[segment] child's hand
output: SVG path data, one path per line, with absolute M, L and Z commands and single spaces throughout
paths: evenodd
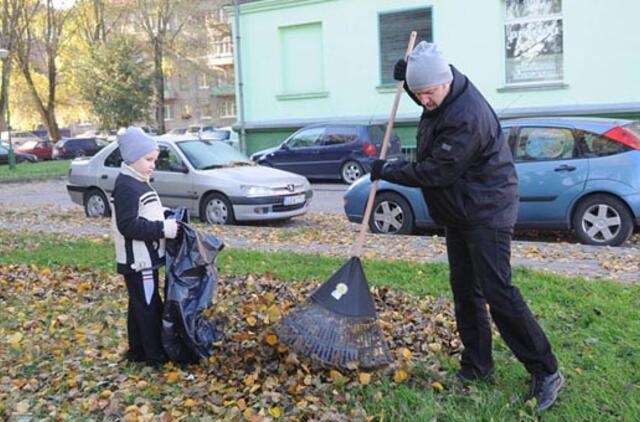
M 164 220 L 164 237 L 168 239 L 175 239 L 177 236 L 179 228 L 179 224 L 175 219 L 171 218 L 169 219 Z

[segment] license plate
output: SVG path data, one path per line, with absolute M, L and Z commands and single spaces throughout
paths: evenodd
M 284 197 L 284 201 L 283 203 L 285 206 L 292 205 L 300 204 L 305 202 L 306 198 L 304 194 L 301 194 L 297 195 Z

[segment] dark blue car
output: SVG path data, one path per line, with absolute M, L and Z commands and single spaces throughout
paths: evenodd
M 269 166 L 303 175 L 310 179 L 342 179 L 346 184 L 351 184 L 364 174 L 370 171 L 371 163 L 379 156 L 385 131 L 385 125 L 367 124 L 317 124 L 305 127 L 292 134 L 281 145 L 254 153 L 251 158 L 259 164 Z M 387 156 L 391 158 L 400 156 L 400 141 L 395 132 L 392 136 Z
M 581 242 L 597 245 L 619 245 L 628 239 L 635 227 L 640 226 L 640 121 L 588 118 L 527 118 L 501 121 L 514 156 L 519 180 L 520 204 L 517 223 L 518 228 L 553 229 L 573 230 Z M 414 232 L 416 227 L 435 227 L 424 201 L 421 190 L 380 181 L 370 225 L 372 232 L 405 234 Z M 370 186 L 369 177 L 363 177 L 351 186 L 344 195 L 346 215 L 350 221 L 361 222 Z

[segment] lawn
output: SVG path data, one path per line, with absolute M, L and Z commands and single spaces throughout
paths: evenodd
M 42 161 L 34 163 L 25 162 L 16 164 L 15 170 L 10 170 L 8 165 L 4 165 L 0 166 L 0 183 L 15 182 L 22 182 L 34 180 L 39 180 L 67 176 L 70 164 L 70 160 L 55 160 L 51 161 Z
M 11 368 L 11 376 L 2 379 L 5 386 L 0 391 L 0 415 L 7 416 L 20 404 L 20 410 L 42 407 L 43 397 L 58 397 L 65 405 L 54 414 L 72 419 L 93 411 L 94 417 L 112 407 L 117 393 L 122 412 L 142 414 L 169 412 L 179 418 L 191 416 L 194 420 L 206 413 L 217 417 L 260 420 L 259 415 L 275 419 L 296 415 L 283 395 L 277 400 L 266 392 L 253 401 L 249 399 L 255 379 L 248 377 L 233 388 L 211 368 L 203 372 L 193 368 L 166 368 L 162 374 L 114 362 L 126 314 L 126 297 L 113 270 L 113 247 L 109 239 L 80 239 L 39 235 L 19 236 L 8 232 L 0 233 L 0 304 L 11 312 L 0 323 L 2 374 Z M 640 420 L 640 287 L 611 282 L 573 279 L 516 268 L 514 279 L 551 339 L 568 382 L 556 406 L 544 415 L 544 420 Z M 473 420 L 534 420 L 538 418 L 522 400 L 527 391 L 527 374 L 497 336 L 494 346 L 497 369 L 494 381 L 463 388 L 455 380 L 456 356 L 438 352 L 410 362 L 408 379 L 398 379 L 381 372 L 370 383 L 358 382 L 358 374 L 346 373 L 337 378 L 311 371 L 314 378 L 306 387 L 310 397 L 334 397 L 337 412 L 345 418 L 364 418 L 362 413 L 355 415 L 352 409 L 360 409 L 374 421 Z M 271 285 L 295 283 L 312 286 L 327 278 L 345 261 L 341 259 L 284 253 L 264 253 L 226 248 L 217 260 L 222 282 L 239 277 L 243 280 L 267 279 Z M 387 261 L 367 261 L 364 268 L 371 286 L 386 287 L 412 298 L 441 298 L 450 303 L 446 265 Z M 43 335 L 60 336 L 66 326 L 71 328 L 63 337 L 56 337 L 54 348 L 66 345 L 61 355 L 77 353 L 72 343 L 82 340 L 79 355 L 67 359 L 54 371 L 41 360 L 53 359 L 43 351 L 24 353 L 16 341 L 18 332 Z M 90 374 L 108 369 L 118 377 L 120 394 L 112 384 L 90 379 Z M 20 283 L 19 276 L 14 284 L 10 275 L 31 273 L 42 280 L 42 286 Z M 241 296 L 245 287 L 248 302 L 261 295 L 253 291 L 253 283 L 235 286 Z M 235 398 L 209 404 L 207 397 L 219 395 Z M 230 317 L 245 310 L 242 304 L 226 309 Z M 222 353 L 215 358 L 219 362 L 231 361 L 238 357 Z M 61 289 L 56 293 L 44 288 L 50 282 Z M 305 399 L 293 407 L 308 406 L 313 403 Z M 91 332 L 98 327 L 102 337 L 91 337 Z M 16 389 L 20 389 L 21 403 L 15 403 Z M 264 367 L 278 364 L 277 360 L 264 363 Z M 90 355 L 82 348 L 101 352 Z M 262 409 L 265 399 L 271 407 Z M 68 315 L 58 319 L 56 312 Z M 305 375 L 304 365 L 297 371 Z

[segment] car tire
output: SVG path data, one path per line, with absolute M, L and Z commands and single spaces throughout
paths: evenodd
M 362 165 L 356 161 L 352 160 L 345 162 L 341 168 L 341 178 L 345 183 L 350 184 L 354 183 L 358 179 L 364 174 L 364 171 Z
M 574 212 L 572 224 L 576 235 L 582 243 L 601 246 L 617 246 L 623 243 L 629 238 L 633 231 L 634 226 L 632 216 L 625 203 L 613 196 L 604 194 L 596 194 L 585 198 L 579 203 Z
M 399 194 L 391 192 L 385 192 L 378 195 L 374 202 L 372 213 L 369 223 L 369 228 L 373 233 L 388 234 L 412 234 L 415 228 L 414 221 L 414 214 L 412 209 L 408 202 Z
M 108 201 L 105 195 L 99 190 L 93 189 L 86 193 L 84 197 L 84 203 L 85 215 L 90 218 L 96 218 L 109 217 L 111 214 L 110 206 Z
M 212 224 L 227 225 L 235 223 L 233 209 L 229 200 L 225 195 L 218 193 L 209 193 L 204 199 L 201 204 L 200 211 L 200 217 L 202 221 L 208 224 Z

